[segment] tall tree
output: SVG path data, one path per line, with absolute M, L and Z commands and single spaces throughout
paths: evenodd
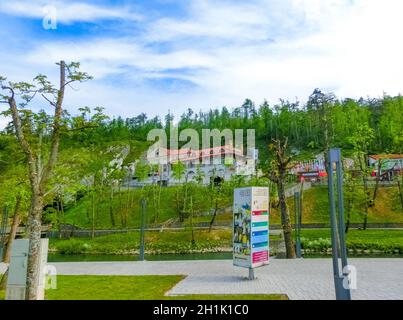
M 322 135 L 324 154 L 325 161 L 327 164 L 328 152 L 331 146 L 332 136 L 332 111 L 336 98 L 334 94 L 328 93 L 330 94 L 323 93 L 320 89 L 315 89 L 311 96 L 309 98 L 307 105 L 308 110 L 312 109 L 317 112 L 318 116 L 317 121 Z
M 371 143 L 374 139 L 375 135 L 373 129 L 368 126 L 368 124 L 361 124 L 349 140 L 353 147 L 355 157 L 358 163 L 359 168 L 363 184 L 363 190 L 365 199 L 364 204 L 365 205 L 364 210 L 365 208 L 363 223 L 363 229 L 366 230 L 367 226 L 369 207 L 372 206 L 372 201 L 370 193 L 369 184 L 369 177 L 370 171 L 368 165 L 368 158 L 369 148 Z
M 0 97 L 1 102 L 8 104 L 16 137 L 26 157 L 31 191 L 31 205 L 28 217 L 29 250 L 27 270 L 26 299 L 35 301 L 38 297 L 39 275 L 38 268 L 40 260 L 41 221 L 45 197 L 48 192 L 48 184 L 57 161 L 61 136 L 64 125 L 63 116 L 63 105 L 66 87 L 75 82 L 80 82 L 92 79 L 89 75 L 79 71 L 80 64 L 75 62 L 67 64 L 63 60 L 58 65 L 60 70 L 59 79 L 59 85 L 57 89 L 51 83 L 46 76 L 41 74 L 34 78 L 34 83 L 20 82 L 16 83 L 10 82 L 6 83 L 6 78 L 0 76 L 0 86 L 2 90 Z M 46 123 L 33 125 L 23 121 L 25 115 L 34 113 L 25 109 L 28 105 L 37 95 L 42 96 L 54 110 L 54 116 Z M 50 146 L 46 148 L 43 140 L 44 136 L 50 136 Z
M 287 172 L 291 167 L 292 156 L 287 154 L 288 144 L 288 139 L 286 138 L 284 142 L 277 140 L 273 140 L 273 143 L 269 147 L 274 153 L 275 157 L 271 165 L 271 171 L 268 176 L 270 180 L 274 182 L 277 186 L 280 209 L 281 215 L 281 219 L 283 230 L 286 248 L 286 255 L 288 259 L 295 259 L 296 257 L 295 249 L 292 234 L 292 229 L 290 215 L 289 210 L 287 206 L 285 188 Z

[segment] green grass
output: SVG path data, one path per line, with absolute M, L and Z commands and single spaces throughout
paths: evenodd
M 145 236 L 146 250 L 147 254 L 154 254 L 173 253 L 177 254 L 190 253 L 218 252 L 231 250 L 232 246 L 231 237 L 232 239 L 232 229 L 227 229 L 223 230 L 213 230 L 209 233 L 208 230 L 194 230 L 196 244 L 192 244 L 191 240 L 192 238 L 190 230 L 179 231 L 147 232 Z M 50 239 L 50 250 L 55 253 L 68 255 L 75 254 L 94 254 L 117 255 L 127 255 L 136 254 L 139 249 L 139 232 L 129 232 L 131 233 L 113 234 L 92 238 L 73 238 L 64 240 L 54 239 Z M 271 236 L 270 240 L 274 242 L 279 240 L 279 236 Z
M 57 290 L 46 290 L 46 300 L 145 300 L 160 299 L 164 298 L 164 294 L 172 288 L 176 284 L 185 277 L 178 275 L 174 276 L 57 276 Z
M 323 224 L 330 225 L 329 214 L 329 209 L 327 187 L 314 187 L 303 192 L 303 197 L 302 216 L 304 224 Z M 394 196 L 397 191 L 397 187 L 381 187 L 378 192 L 378 196 L 374 207 L 369 209 L 368 219 L 368 223 L 403 223 L 403 210 L 400 208 L 395 206 L 396 202 Z M 363 218 L 361 214 L 364 210 L 357 205 L 352 211 L 351 216 L 351 223 L 363 223 Z M 288 202 L 289 208 L 291 215 L 291 221 L 294 221 L 294 199 L 289 197 Z M 280 223 L 279 216 L 277 210 L 272 210 L 271 223 Z
M 57 289 L 53 290 L 47 290 L 45 296 L 45 300 L 285 300 L 288 298 L 284 295 L 206 295 L 165 296 L 166 292 L 173 288 L 178 282 L 184 279 L 184 276 L 178 275 L 170 276 L 57 276 Z M 4 291 L 0 291 L 0 299 L 4 299 Z
M 122 216 L 128 218 L 127 227 L 139 227 L 141 219 L 140 204 L 142 193 L 141 188 L 128 191 L 122 190 L 120 193 L 116 192 L 112 203 L 115 221 L 115 227 L 111 222 L 110 212 L 111 204 L 109 198 L 109 194 L 97 195 L 95 208 L 96 214 L 96 229 L 113 229 L 125 228 L 121 222 Z M 85 197 L 74 206 L 66 212 L 62 222 L 66 224 L 70 224 L 85 229 L 92 229 L 92 204 L 91 199 Z M 161 192 L 161 208 L 159 216 L 155 222 L 163 222 L 179 215 L 176 212 L 173 194 L 172 190 L 168 188 L 163 188 Z M 147 214 L 147 224 L 154 222 L 154 211 L 152 207 L 152 203 L 148 201 Z
M 347 249 L 356 250 L 380 251 L 383 253 L 396 253 L 403 254 L 403 230 L 350 230 L 346 236 Z M 302 240 L 302 245 L 304 249 L 310 249 L 318 252 L 327 250 L 327 249 L 331 248 L 331 240 L 330 229 L 328 230 L 302 230 L 301 234 Z
M 146 249 L 148 253 L 156 254 L 165 253 L 185 253 L 212 252 L 216 251 L 220 248 L 227 248 L 231 247 L 231 239 L 232 235 L 231 230 L 213 230 L 209 232 L 206 230 L 196 230 L 194 232 L 196 243 L 192 244 L 191 240 L 192 238 L 190 230 L 176 232 L 172 231 L 156 232 L 147 232 L 145 237 Z M 96 237 L 94 239 L 86 238 L 73 238 L 66 240 L 50 239 L 50 250 L 62 254 L 136 254 L 139 248 L 139 241 L 140 237 L 139 232 L 132 232 L 121 234 L 114 234 Z
M 140 209 L 139 205 L 141 196 L 141 189 L 130 190 L 130 195 L 125 191 L 121 191 L 120 197 L 116 192 L 113 203 L 115 220 L 116 224 L 112 227 L 110 215 L 110 206 L 108 194 L 102 196 L 98 195 L 97 199 L 96 214 L 96 229 L 114 229 L 124 228 L 121 223 L 121 217 L 127 215 L 128 219 L 127 227 L 138 227 L 140 223 Z M 403 210 L 396 203 L 395 195 L 397 191 L 397 187 L 381 187 L 378 193 L 378 197 L 374 207 L 369 209 L 368 223 L 403 223 Z M 305 191 L 303 197 L 303 224 L 324 224 L 329 225 L 329 211 L 327 187 L 314 187 Z M 176 194 L 174 188 L 161 188 L 161 208 L 158 218 L 155 217 L 155 211 L 152 206 L 152 201 L 148 201 L 147 216 L 147 223 L 151 224 L 155 222 L 162 223 L 172 219 L 178 219 L 175 200 Z M 71 224 L 84 229 L 91 229 L 92 225 L 91 214 L 91 203 L 88 198 L 84 198 L 73 207 L 67 210 L 63 219 L 63 223 Z M 209 209 L 209 203 L 205 188 L 201 188 L 198 192 L 200 196 L 198 207 L 199 212 L 207 212 Z M 364 210 L 357 204 L 351 215 L 351 223 L 362 223 L 363 218 L 360 213 Z M 217 216 L 216 221 L 224 222 L 230 225 L 232 221 L 232 212 L 225 212 Z M 272 224 L 281 224 L 280 214 L 278 208 L 272 208 L 270 220 Z M 202 222 L 210 222 L 211 216 L 203 216 L 197 217 L 197 211 L 192 221 L 195 223 Z M 287 201 L 293 222 L 294 206 L 294 199 L 290 197 Z M 189 226 L 189 219 L 187 219 L 184 224 Z
M 244 295 L 240 294 L 238 295 L 189 295 L 177 296 L 169 297 L 170 300 L 288 300 L 288 297 L 286 295 L 274 294 L 270 295 L 256 294 L 246 294 Z

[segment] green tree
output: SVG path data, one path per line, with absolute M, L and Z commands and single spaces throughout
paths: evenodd
M 369 187 L 369 178 L 370 170 L 367 164 L 367 160 L 370 146 L 375 137 L 374 130 L 367 125 L 369 124 L 361 124 L 358 128 L 356 132 L 351 136 L 349 140 L 352 146 L 353 146 L 354 154 L 360 170 L 363 184 L 363 188 L 365 200 L 364 215 L 363 224 L 363 228 L 365 231 L 367 227 L 368 215 L 368 211 L 369 207 L 373 205 L 371 199 Z
M 1 102 L 8 104 L 10 111 L 6 114 L 11 114 L 15 133 L 26 158 L 26 164 L 28 168 L 31 191 L 31 206 L 28 218 L 29 241 L 30 239 L 27 273 L 26 300 L 36 300 L 39 282 L 38 266 L 40 262 L 41 221 L 43 209 L 44 199 L 48 191 L 48 185 L 57 161 L 61 136 L 64 127 L 63 112 L 63 105 L 66 87 L 75 82 L 81 82 L 91 79 L 89 75 L 79 71 L 80 64 L 74 62 L 67 64 L 62 60 L 58 65 L 60 70 L 60 83 L 58 88 L 52 85 L 45 75 L 40 74 L 35 78 L 33 83 L 21 82 L 16 83 L 10 82 L 6 83 L 6 78 L 0 76 L 0 86 L 2 90 L 0 97 Z M 46 117 L 47 122 L 43 121 L 42 113 L 35 114 L 30 110 L 26 109 L 36 95 L 42 96 L 54 110 L 54 117 Z M 45 148 L 43 140 L 45 136 L 49 137 L 50 143 Z
M 269 174 L 269 179 L 274 182 L 277 186 L 278 194 L 281 216 L 281 220 L 283 229 L 284 237 L 286 248 L 286 254 L 288 259 L 295 259 L 296 255 L 295 250 L 292 233 L 292 229 L 290 215 L 286 200 L 285 190 L 286 178 L 288 171 L 291 167 L 292 156 L 287 154 L 288 144 L 288 139 L 285 139 L 285 141 L 275 140 L 273 142 L 269 147 L 275 153 L 275 158 L 272 162 L 271 168 L 271 172 Z

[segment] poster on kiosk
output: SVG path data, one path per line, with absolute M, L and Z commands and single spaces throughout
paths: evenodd
M 233 224 L 233 265 L 246 268 L 256 268 L 269 264 L 269 189 L 265 187 L 249 187 L 249 188 L 234 189 Z

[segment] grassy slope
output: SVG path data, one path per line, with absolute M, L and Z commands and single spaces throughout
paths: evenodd
M 329 212 L 327 187 L 315 187 L 304 192 L 303 199 L 303 223 L 309 224 L 314 223 L 321 223 L 330 224 L 329 219 Z M 377 199 L 374 207 L 369 209 L 368 223 L 403 223 L 403 210 L 394 208 L 393 205 L 393 201 L 394 193 L 397 192 L 397 188 L 380 188 L 379 190 Z M 355 209 L 351 215 L 351 223 L 360 223 L 364 220 L 359 213 L 359 209 Z M 292 221 L 294 221 L 294 203 L 293 199 L 288 199 L 289 208 L 292 216 Z M 272 223 L 280 222 L 277 212 L 272 212 Z
M 123 215 L 128 214 L 128 227 L 139 227 L 141 219 L 140 207 L 141 191 L 138 189 L 130 191 L 130 200 L 127 201 L 129 195 L 127 191 L 121 191 L 121 199 L 120 199 L 117 192 L 114 196 L 113 207 L 116 225 L 113 227 L 111 223 L 110 212 L 110 204 L 109 200 L 95 201 L 97 202 L 96 209 L 96 229 L 101 229 L 122 228 L 120 217 Z M 78 202 L 77 206 L 76 206 L 67 211 L 63 220 L 64 223 L 75 225 L 81 228 L 86 228 L 88 229 L 92 227 L 91 214 L 91 201 L 86 198 Z M 163 222 L 173 217 L 177 217 L 174 200 L 172 192 L 168 192 L 168 189 L 162 189 L 161 196 L 161 211 L 157 222 Z M 150 202 L 148 203 L 147 216 L 147 222 L 150 223 L 154 220 L 154 211 Z M 87 215 L 88 210 L 90 213 L 90 219 Z M 104 197 L 108 199 L 108 195 Z M 129 203 L 129 207 L 128 209 L 127 203 Z
M 303 223 L 322 223 L 329 224 L 328 209 L 327 187 L 316 187 L 304 192 L 303 205 Z M 394 208 L 393 204 L 394 194 L 397 188 L 380 188 L 375 206 L 369 210 L 368 223 L 386 223 L 390 222 L 399 223 L 403 223 L 403 210 Z M 140 210 L 139 206 L 140 198 L 140 190 L 132 190 L 131 195 L 132 199 L 129 203 L 133 204 L 128 211 L 126 205 L 127 193 L 122 192 L 122 206 L 116 194 L 114 201 L 114 207 L 116 224 L 115 228 L 121 228 L 120 219 L 120 214 L 128 213 L 129 220 L 128 227 L 137 227 L 140 223 Z M 90 202 L 84 199 L 77 204 L 77 206 L 67 211 L 64 218 L 65 223 L 73 224 L 81 228 L 91 228 L 91 220 L 87 216 L 87 211 L 90 207 Z M 163 188 L 161 194 L 161 210 L 157 222 L 164 222 L 172 218 L 177 218 L 178 216 L 175 205 L 175 193 L 173 189 L 169 188 Z M 96 210 L 98 218 L 96 228 L 99 229 L 108 229 L 112 228 L 109 212 L 109 201 L 105 200 L 100 202 Z M 228 212 L 218 216 L 216 221 L 226 222 L 230 226 L 232 219 L 232 213 Z M 271 212 L 271 224 L 281 224 L 278 209 L 274 208 Z M 359 210 L 355 209 L 351 216 L 351 223 L 362 223 L 362 217 Z M 148 223 L 153 222 L 155 213 L 149 201 L 147 216 Z M 209 221 L 212 218 L 208 216 L 206 217 L 194 217 L 193 223 Z M 289 207 L 293 222 L 294 206 L 294 202 L 291 197 L 288 201 Z M 203 210 L 208 210 L 208 200 L 204 205 Z
M 218 300 L 284 300 L 288 298 L 284 295 L 197 295 L 177 296 L 173 297 L 165 296 L 165 293 L 185 277 L 177 274 L 170 276 L 57 276 L 57 290 L 46 290 L 46 300 L 158 300 L 162 299 L 167 300 L 207 300 L 211 299 Z M 0 300 L 4 298 L 4 291 L 0 291 Z

